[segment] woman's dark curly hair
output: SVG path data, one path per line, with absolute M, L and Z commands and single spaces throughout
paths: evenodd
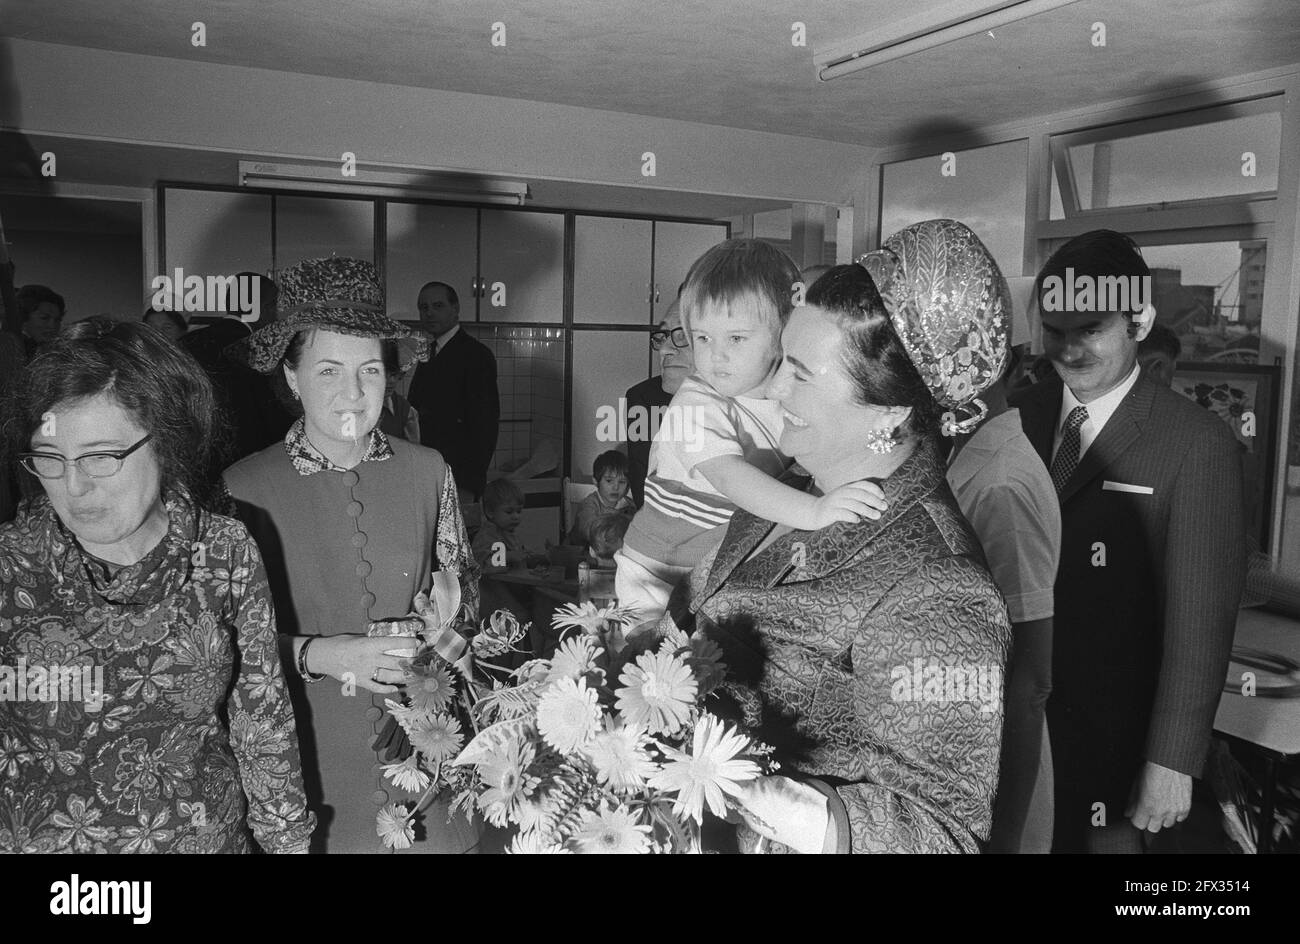
M 4 411 L 3 438 L 8 460 L 31 448 L 31 440 L 47 413 L 57 414 L 60 407 L 105 393 L 113 397 L 152 438 L 149 443 L 160 464 L 162 490 L 182 492 L 200 505 L 211 508 L 215 484 L 209 472 L 215 450 L 222 445 L 227 431 L 210 381 L 200 365 L 153 328 L 139 322 L 120 322 L 104 317 L 93 317 L 68 326 L 33 358 L 11 385 Z
M 859 264 L 836 265 L 818 278 L 806 295 L 807 304 L 821 308 L 836 317 L 843 334 L 843 362 L 847 374 L 853 382 L 856 402 L 864 405 L 912 407 L 911 413 L 899 431 L 916 437 L 937 433 L 942 411 L 916 369 L 894 327 L 870 274 Z

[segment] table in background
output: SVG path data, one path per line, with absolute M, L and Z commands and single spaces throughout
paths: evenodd
M 1215 731 L 1260 754 L 1264 763 L 1264 781 L 1261 785 L 1261 809 L 1258 830 L 1257 851 L 1262 854 L 1271 850 L 1278 764 L 1300 756 L 1300 698 L 1276 698 L 1244 696 L 1233 692 L 1225 692 L 1221 697 L 1215 720 Z M 1233 646 L 1266 651 L 1300 661 L 1300 621 L 1255 609 L 1240 610 Z

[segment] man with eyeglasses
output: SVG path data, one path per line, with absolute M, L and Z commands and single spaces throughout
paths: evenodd
M 628 417 L 628 427 L 632 427 L 632 418 L 639 414 L 648 417 L 662 414 L 683 381 L 694 369 L 693 355 L 687 335 L 681 324 L 679 304 L 675 300 L 667 310 L 664 318 L 650 335 L 651 343 L 659 358 L 661 373 L 637 384 L 627 390 L 624 396 Z M 643 504 L 643 493 L 654 429 L 658 428 L 658 422 L 637 424 L 637 432 L 643 429 L 645 434 L 633 437 L 630 430 L 626 449 L 628 457 L 628 482 L 635 503 L 638 508 Z

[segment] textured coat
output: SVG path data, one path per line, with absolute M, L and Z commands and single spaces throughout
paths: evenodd
M 985 566 L 979 545 L 957 508 L 933 443 L 926 441 L 882 484 L 889 507 L 880 520 L 834 525 L 816 532 L 791 531 L 745 562 L 775 526 L 738 510 L 713 561 L 705 560 L 691 578 L 688 605 L 698 627 L 722 646 L 733 693 L 756 734 L 777 748 L 787 772 L 811 776 L 832 786 L 846 809 L 851 836 L 839 838 L 853 852 L 976 852 L 988 834 L 998 774 L 1002 721 L 1002 671 L 1009 649 L 1010 626 L 1006 607 Z M 952 688 L 911 684 L 925 669 L 954 681 Z M 983 696 L 958 684 L 953 669 L 984 679 Z M 783 480 L 805 490 L 812 482 L 796 468 Z
M 1077 848 L 1079 831 L 1092 819 L 1094 803 L 1105 803 L 1111 823 L 1122 813 L 1144 760 L 1196 777 L 1201 772 L 1224 679 L 1244 577 L 1245 541 L 1239 447 L 1220 419 L 1143 376 L 1124 398 L 1061 491 L 1062 554 L 1055 590 L 1053 689 L 1048 708 L 1057 786 L 1057 848 Z M 1054 377 L 1016 397 L 1024 430 L 1049 466 L 1063 394 L 1062 381 Z

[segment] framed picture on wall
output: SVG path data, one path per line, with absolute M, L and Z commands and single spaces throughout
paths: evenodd
M 1220 417 L 1244 448 L 1243 467 L 1245 496 L 1248 510 L 1246 528 L 1261 549 L 1266 548 L 1269 535 L 1274 464 L 1276 459 L 1281 368 L 1277 366 L 1206 362 L 1179 362 L 1175 368 L 1172 390 Z

